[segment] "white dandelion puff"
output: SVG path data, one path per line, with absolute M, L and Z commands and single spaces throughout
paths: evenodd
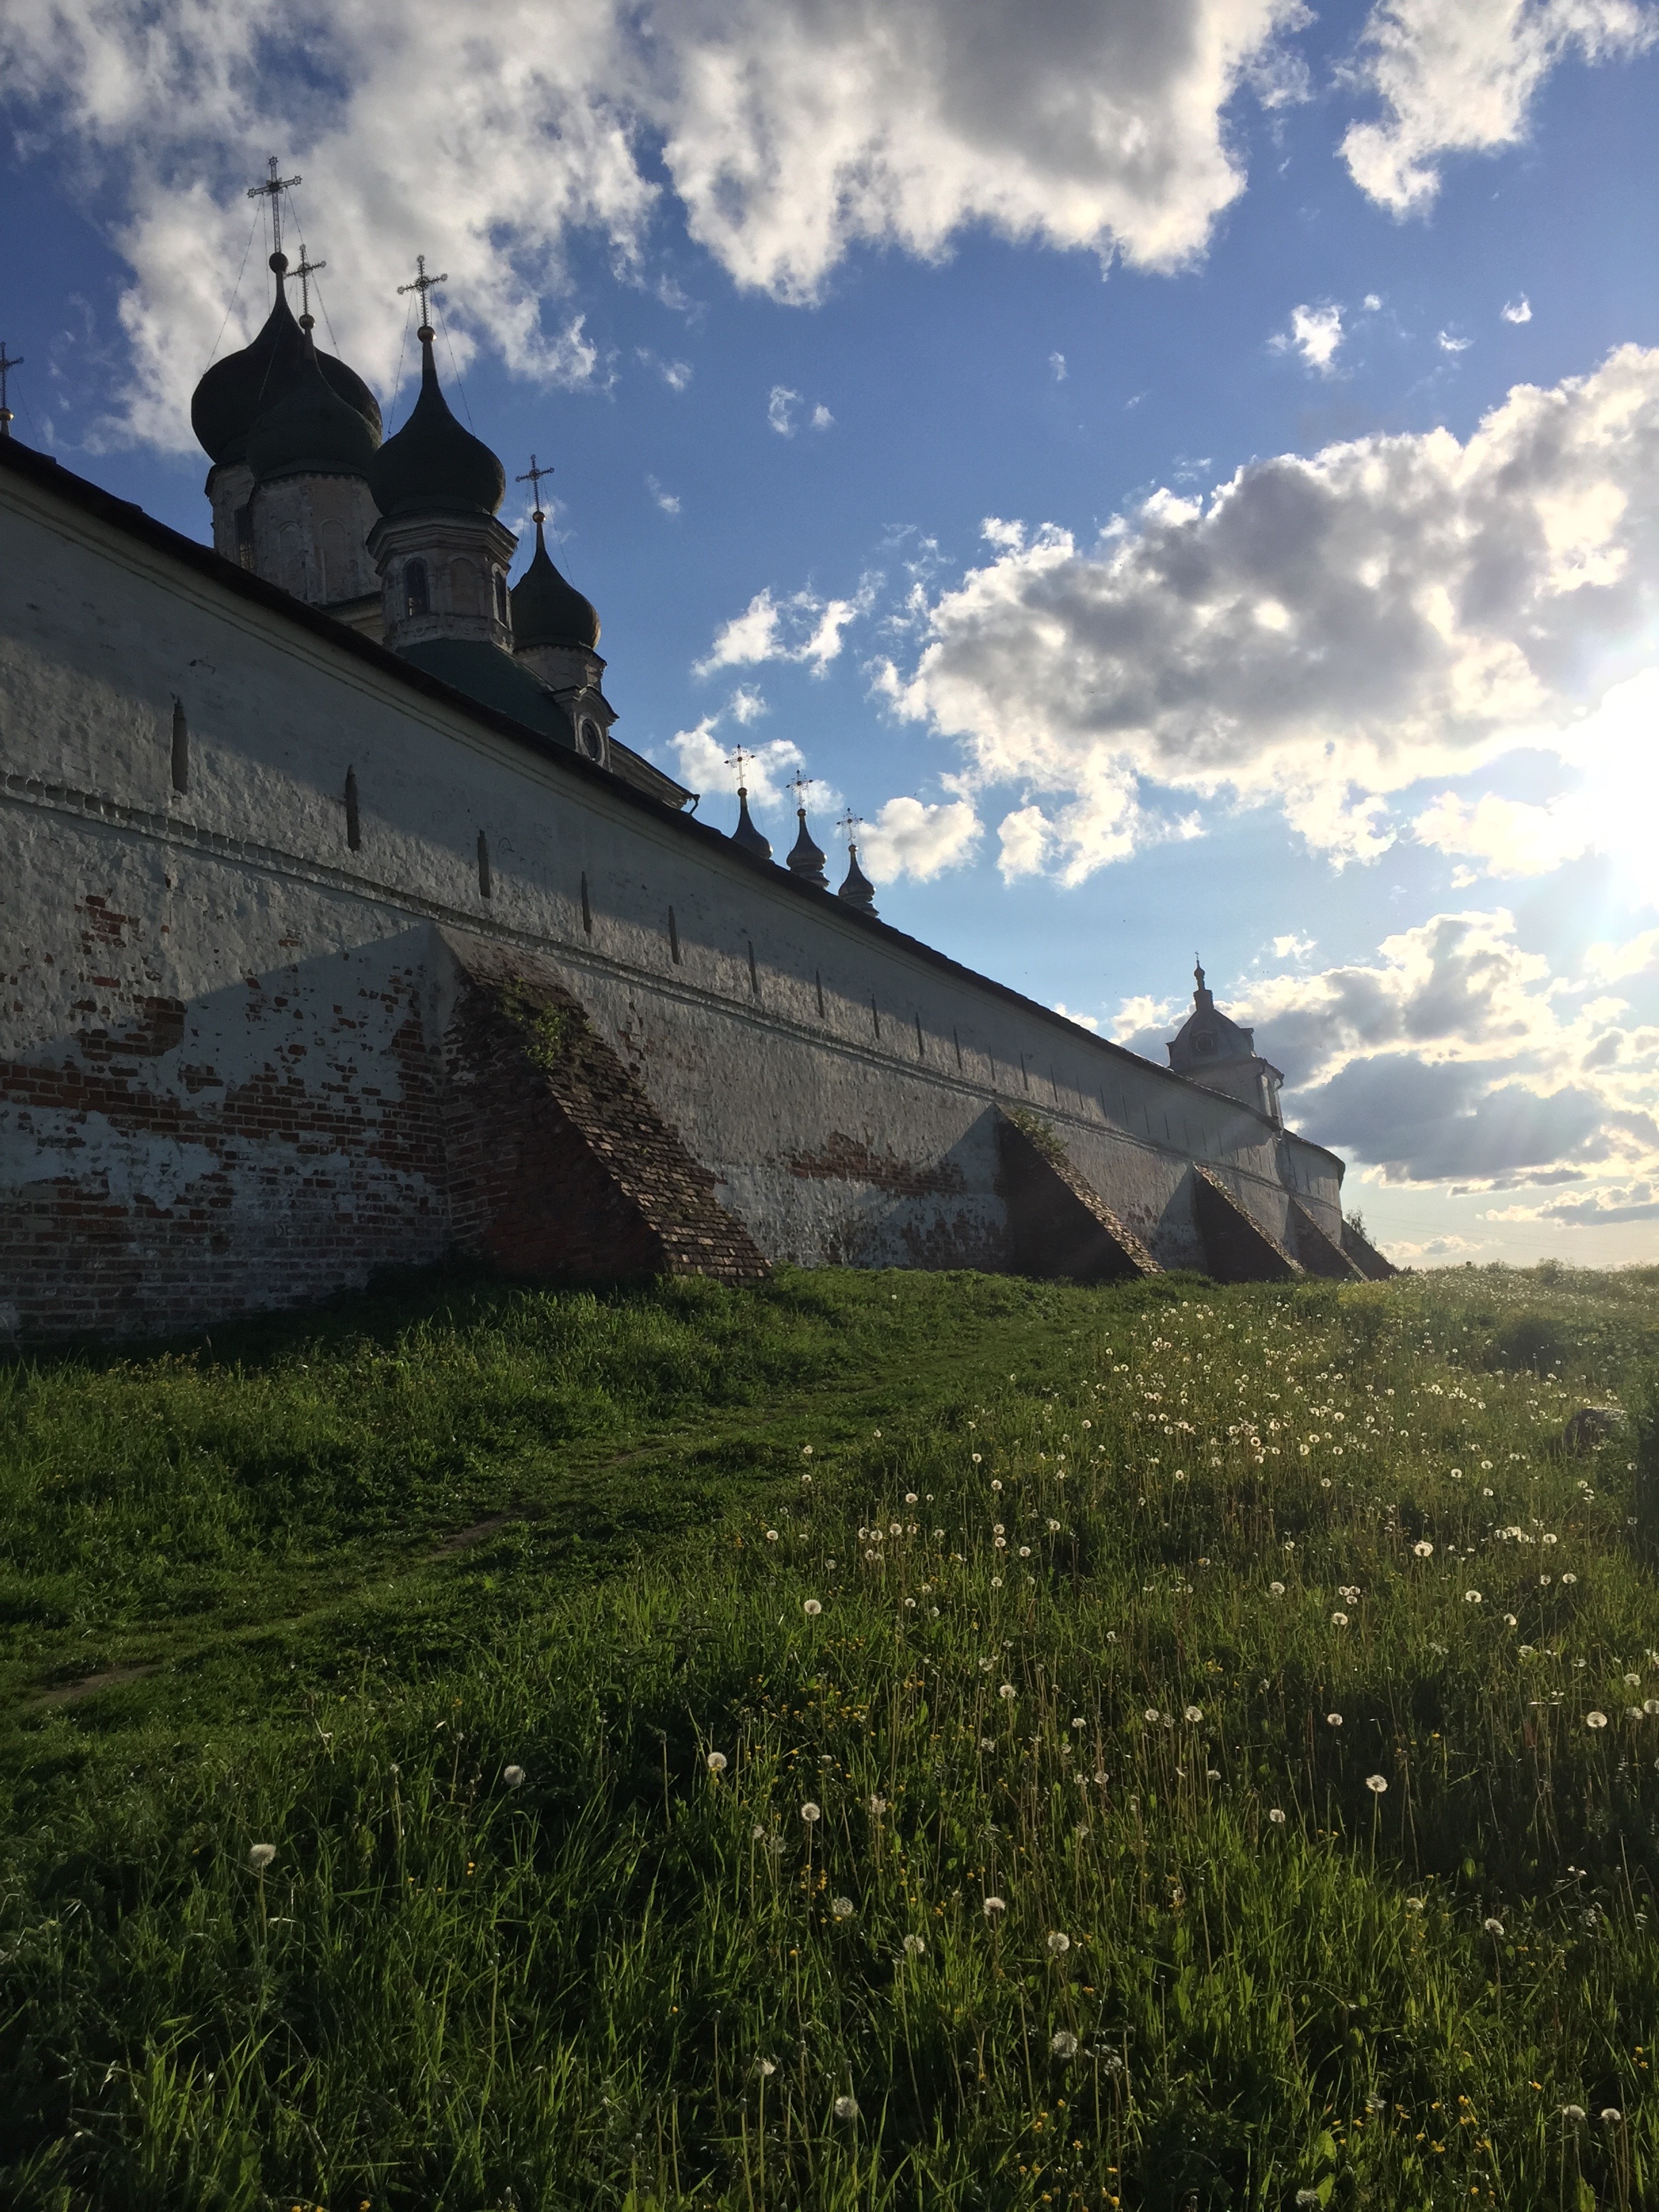
M 516 1789 L 522 1785 L 526 1778 L 525 1770 L 519 1765 L 507 1765 L 502 1771 L 502 1779 L 507 1787 Z
M 835 2118 L 844 2121 L 854 2119 L 859 2116 L 860 2108 L 854 2097 L 849 2094 L 843 2094 L 835 2099 L 833 2109 Z
M 1068 1935 L 1060 1931 L 1053 1931 L 1047 1937 L 1047 1948 L 1051 1956 L 1060 1957 L 1066 1954 L 1071 1947 L 1071 1940 Z
M 1079 2039 L 1076 2034 L 1067 2030 L 1061 2029 L 1054 2032 L 1051 2038 L 1051 2053 L 1062 2060 L 1068 2060 L 1074 2057 L 1079 2048 Z
M 982 1911 L 988 1918 L 993 1918 L 1006 1911 L 1006 1901 L 999 1895 L 987 1895 L 982 1901 Z
M 809 1826 L 817 1822 L 822 1817 L 821 1808 L 813 1801 L 806 1801 L 800 1806 L 800 1818 Z
M 803 1610 L 807 1618 L 817 1618 L 822 1613 L 823 1608 L 822 1602 L 815 1598 L 807 1598 L 803 1602 Z
M 718 1777 L 726 1771 L 729 1764 L 727 1757 L 724 1753 L 716 1750 L 708 1752 L 706 1758 L 706 1765 L 710 1776 Z
M 251 1871 L 261 1875 L 272 1864 L 276 1856 L 276 1846 L 267 1843 L 257 1843 L 251 1847 L 248 1855 L 248 1863 Z
M 1388 1778 L 1380 1774 L 1374 1774 L 1366 1778 L 1365 1785 L 1373 1795 L 1379 1796 L 1386 1792 L 1389 1787 Z

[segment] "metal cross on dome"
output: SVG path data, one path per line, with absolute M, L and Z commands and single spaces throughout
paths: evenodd
M 398 296 L 412 292 L 419 295 L 423 328 L 427 323 L 427 295 L 436 287 L 447 281 L 447 273 L 435 276 L 428 276 L 424 254 L 417 254 L 417 277 L 408 283 L 397 287 Z
M 726 763 L 733 769 L 737 776 L 739 793 L 746 795 L 746 766 L 757 756 L 740 744 L 734 747 L 732 752 L 726 757 Z
M 543 477 L 550 477 L 556 470 L 540 466 L 532 450 L 530 469 L 515 478 L 518 483 L 532 482 L 534 507 L 532 520 L 544 521 L 545 516 L 542 507 L 539 485 Z
M 805 805 L 805 794 L 817 780 L 798 770 L 791 782 L 790 787 L 796 793 L 798 811 L 804 815 Z
M 850 807 L 837 822 L 836 826 L 850 846 L 854 844 L 856 830 L 862 825 L 862 817 L 858 817 Z
M 310 315 L 308 293 L 308 276 L 327 268 L 325 259 L 313 263 L 308 260 L 307 250 L 302 238 L 300 243 L 300 261 L 294 273 L 301 279 L 302 289 L 302 313 L 301 319 L 302 326 L 310 328 L 313 319 Z
M 268 157 L 269 175 L 266 181 L 246 189 L 248 198 L 268 198 L 271 204 L 273 252 L 279 254 L 282 250 L 281 228 L 282 194 L 302 184 L 303 179 L 298 174 L 287 179 L 279 177 L 279 161 L 274 155 Z

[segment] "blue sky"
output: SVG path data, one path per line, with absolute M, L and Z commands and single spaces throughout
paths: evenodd
M 337 343 L 398 421 L 410 399 L 403 282 L 418 250 L 447 272 L 440 361 L 454 399 L 515 472 L 550 460 L 562 564 L 599 607 L 620 733 L 702 789 L 705 817 L 732 819 L 730 747 L 753 748 L 763 826 L 786 844 L 785 779 L 805 769 L 820 843 L 850 804 L 885 915 L 953 954 L 1159 1058 L 1201 949 L 1212 983 L 1285 1071 L 1290 1117 L 1350 1160 L 1349 1195 L 1389 1249 L 1421 1263 L 1551 1255 L 1598 1264 L 1650 1257 L 1659 1208 L 1659 928 L 1651 835 L 1659 686 L 1659 13 L 1648 0 L 1400 0 L 1310 9 L 1291 0 L 696 1 L 504 5 L 455 30 L 433 4 L 28 3 L 0 24 L 8 136 L 0 332 L 27 362 L 13 380 L 17 434 L 199 538 L 208 525 L 186 403 L 201 368 L 263 318 L 269 281 L 245 188 L 279 152 Z

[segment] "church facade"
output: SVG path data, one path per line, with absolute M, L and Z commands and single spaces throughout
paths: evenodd
M 422 388 L 406 424 L 386 439 L 372 394 L 289 311 L 279 255 L 276 307 L 253 345 L 208 371 L 193 415 L 209 457 L 213 548 L 181 537 L 44 458 L 0 436 L 0 809 L 6 928 L 0 1028 L 0 1338 L 23 1344 L 186 1328 L 360 1288 L 378 1270 L 464 1254 L 523 1278 L 592 1281 L 668 1271 L 757 1280 L 773 1262 L 1003 1268 L 1093 1279 L 1192 1266 L 1222 1278 L 1389 1272 L 1341 1217 L 1341 1162 L 1282 1126 L 1276 1074 L 1200 994 L 1163 1070 L 888 927 L 855 860 L 834 890 L 806 824 L 783 866 L 742 810 L 732 837 L 694 818 L 690 794 L 617 736 L 593 609 L 551 562 L 542 532 L 516 585 L 500 461 L 450 415 L 422 325 Z

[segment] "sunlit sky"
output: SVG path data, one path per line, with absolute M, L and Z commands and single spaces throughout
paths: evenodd
M 1659 1219 L 1659 933 L 1654 856 L 1659 770 L 1659 7 L 1644 0 L 1383 0 L 1312 9 L 1287 0 L 513 0 L 464 19 L 431 0 L 276 6 L 269 0 L 22 0 L 0 15 L 0 107 L 6 118 L 0 332 L 15 356 L 15 434 L 198 538 L 209 527 L 187 399 L 208 360 L 251 337 L 270 303 L 257 181 L 270 152 L 301 178 L 287 218 L 323 271 L 326 333 L 400 422 L 413 397 L 406 282 L 418 252 L 444 272 L 438 361 L 456 408 L 517 472 L 550 461 L 559 562 L 599 607 L 618 733 L 699 790 L 705 819 L 734 819 L 731 749 L 749 747 L 758 819 L 787 848 L 790 776 L 805 771 L 820 843 L 850 805 L 884 915 L 951 954 L 1161 1060 L 1201 951 L 1212 988 L 1285 1073 L 1287 1119 L 1348 1159 L 1347 1200 L 1395 1257 L 1420 1264 L 1550 1255 L 1601 1265 L 1651 1257 Z

